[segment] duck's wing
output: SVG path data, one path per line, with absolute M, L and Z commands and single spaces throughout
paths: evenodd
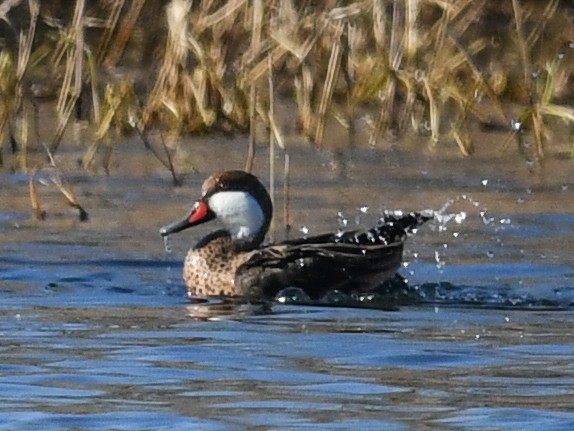
M 430 214 L 421 212 L 412 212 L 405 215 L 401 213 L 386 213 L 381 217 L 376 225 L 370 229 L 366 230 L 344 231 L 285 241 L 281 244 L 290 245 L 319 244 L 336 244 L 340 246 L 346 245 L 369 246 L 391 245 L 400 242 L 404 242 L 409 234 L 415 233 L 420 226 L 434 217 Z
M 417 213 L 412 213 L 405 216 L 387 215 L 376 226 L 366 231 L 357 231 L 320 235 L 307 238 L 286 241 L 282 243 L 263 247 L 252 255 L 252 257 L 237 270 L 235 282 L 240 285 L 246 296 L 255 295 L 273 296 L 281 289 L 293 286 L 304 290 L 312 297 L 318 297 L 329 290 L 370 290 L 392 277 L 400 267 L 404 241 L 409 233 L 430 218 Z

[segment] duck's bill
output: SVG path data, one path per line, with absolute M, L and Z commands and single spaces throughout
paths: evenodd
M 160 236 L 166 236 L 206 222 L 213 219 L 215 215 L 204 201 L 197 201 L 193 207 L 190 213 L 180 220 L 175 221 L 161 228 L 160 231 Z
M 171 223 L 162 227 L 160 230 L 160 235 L 162 236 L 166 236 L 175 233 L 179 232 L 189 227 L 191 227 L 191 225 L 188 220 L 188 217 L 183 218 L 185 219 L 178 220 Z

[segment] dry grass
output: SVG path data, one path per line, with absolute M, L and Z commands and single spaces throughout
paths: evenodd
M 50 161 L 49 164 L 40 170 L 47 174 L 50 183 L 54 185 L 63 196 L 67 205 L 77 210 L 79 221 L 84 222 L 89 219 L 89 215 L 82 206 L 79 201 L 73 187 L 65 178 L 65 176 L 61 169 L 57 166 L 55 161 L 48 149 L 46 148 Z M 48 213 L 42 207 L 36 185 L 36 177 L 40 169 L 34 169 L 29 178 L 29 192 L 34 218 L 37 220 L 44 220 Z
M 57 14 L 49 2 L 29 1 L 4 1 L 0 14 L 15 37 L 1 39 L 4 47 L 0 53 L 0 137 L 9 137 L 13 151 L 21 151 L 17 169 L 29 170 L 26 155 L 31 149 L 30 138 L 34 125 L 32 84 L 41 76 L 56 82 L 57 96 L 54 112 L 58 122 L 54 136 L 44 138 L 51 154 L 56 154 L 70 121 L 90 121 L 95 131 L 83 159 L 84 166 L 92 169 L 96 153 L 104 151 L 103 162 L 106 171 L 117 136 L 135 132 L 177 180 L 169 152 L 155 154 L 146 133 L 153 128 L 175 135 L 213 130 L 250 131 L 250 147 L 245 169 L 251 170 L 255 157 L 257 123 L 269 128 L 269 141 L 285 149 L 272 105 L 291 97 L 296 103 L 301 133 L 318 145 L 323 145 L 326 123 L 331 116 L 347 128 L 351 143 L 355 135 L 357 112 L 366 112 L 363 123 L 370 124 L 370 143 L 373 147 L 389 137 L 409 133 L 428 134 L 430 145 L 437 148 L 444 142 L 456 142 L 462 155 L 471 155 L 476 144 L 470 139 L 472 126 L 487 124 L 509 129 L 509 142 L 516 140 L 519 149 L 526 138 L 535 141 L 533 159 L 542 162 L 555 117 L 572 125 L 574 112 L 568 105 L 573 56 L 567 42 L 574 38 L 573 9 L 558 1 L 514 0 L 510 3 L 487 0 L 395 0 L 302 2 L 293 0 L 214 0 L 195 2 L 190 0 L 113 2 L 76 0 L 70 16 Z M 118 67 L 132 68 L 134 75 L 115 76 Z M 521 107 L 521 114 L 511 121 L 510 103 Z

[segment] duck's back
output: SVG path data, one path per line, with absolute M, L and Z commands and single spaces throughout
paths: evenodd
M 366 231 L 345 232 L 340 234 L 328 234 L 284 242 L 280 244 L 263 247 L 241 266 L 236 269 L 235 286 L 247 297 L 273 297 L 279 291 L 287 287 L 296 287 L 302 289 L 312 298 L 318 298 L 327 292 L 335 289 L 346 292 L 372 290 L 393 277 L 400 268 L 404 242 L 408 234 L 431 217 L 417 213 L 412 213 L 405 216 L 385 215 L 378 225 Z

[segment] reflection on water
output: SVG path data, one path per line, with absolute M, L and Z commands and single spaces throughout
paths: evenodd
M 571 247 L 574 218 L 573 179 L 568 161 L 548 161 L 554 175 L 533 178 L 508 161 L 493 159 L 490 163 L 357 148 L 337 154 L 337 172 L 333 172 L 326 154 L 299 147 L 292 151 L 292 222 L 313 234 L 337 229 L 343 219 L 349 227 L 374 223 L 380 211 L 398 208 L 408 210 L 435 208 L 442 215 L 407 241 L 403 276 L 408 279 L 400 304 L 389 308 L 378 294 L 355 298 L 330 296 L 331 305 L 289 305 L 296 292 L 284 292 L 285 299 L 279 304 L 189 303 L 180 276 L 182 256 L 191 241 L 204 235 L 205 229 L 172 239 L 173 253 L 166 255 L 157 231 L 163 223 L 192 202 L 203 176 L 221 166 L 222 154 L 198 146 L 197 157 L 201 172 L 189 175 L 184 188 L 172 189 L 167 176 L 135 156 L 121 161 L 129 166 L 113 177 L 83 177 L 77 188 L 79 198 L 90 215 L 90 222 L 82 223 L 62 205 L 58 192 L 46 187 L 40 191 L 48 217 L 43 223 L 30 222 L 26 177 L 3 174 L 0 181 L 0 429 L 204 429 L 208 430 L 313 428 L 318 429 L 572 429 L 574 422 L 574 355 L 573 332 L 574 276 Z M 231 142 L 223 148 L 229 169 L 243 164 L 243 147 Z M 274 237 L 283 236 L 279 215 Z M 142 178 L 141 169 L 152 172 Z

